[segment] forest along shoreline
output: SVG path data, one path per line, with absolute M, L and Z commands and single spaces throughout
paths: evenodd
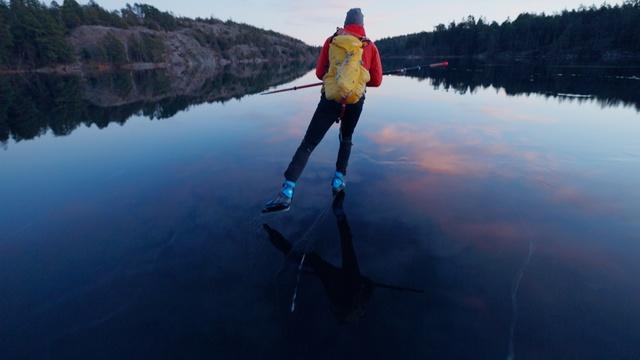
M 604 4 L 600 6 L 581 7 L 552 14 L 523 13 L 513 20 L 508 19 L 501 23 L 489 22 L 485 19 L 468 16 L 463 21 L 436 25 L 433 31 L 429 31 L 381 39 L 375 42 L 384 59 L 401 58 L 428 58 L 432 57 L 449 59 L 460 58 L 477 59 L 498 63 L 520 62 L 559 65 L 595 65 L 600 64 L 623 65 L 637 65 L 640 61 L 640 0 L 628 0 L 619 5 Z
M 245 24 L 211 18 L 191 18 L 178 17 L 149 5 L 135 4 L 116 11 L 107 11 L 94 2 L 83 5 L 74 0 L 66 0 L 60 5 L 54 1 L 49 5 L 30 0 L 0 0 L 0 75 L 31 72 L 68 74 L 99 71 L 167 69 L 177 75 L 194 68 L 204 68 L 210 74 L 223 67 L 235 64 L 275 64 L 304 63 L 311 68 L 319 49 L 289 36 Z M 500 23 L 470 16 L 457 23 L 439 24 L 433 30 L 381 39 L 375 41 L 383 59 L 475 59 L 502 64 L 516 62 L 556 65 L 637 65 L 640 60 L 640 0 L 626 0 L 622 4 L 581 7 L 552 14 L 523 13 L 513 20 L 508 19 Z
M 179 74 L 197 68 L 204 68 L 209 73 L 217 72 L 228 65 L 273 63 L 278 65 L 291 63 L 313 65 L 318 49 L 286 35 L 231 21 L 222 21 L 214 18 L 202 19 L 181 18 L 144 4 L 129 5 L 118 11 L 107 11 L 95 3 L 80 5 L 74 0 L 65 0 L 61 6 L 54 3 L 48 6 L 36 1 L 14 0 L 10 5 L 0 0 L 0 74 L 42 73 L 61 74 L 77 74 L 118 70 L 140 70 L 163 69 Z
M 106 64 L 95 64 L 91 66 L 83 66 L 79 64 L 50 66 L 34 69 L 16 69 L 6 70 L 0 69 L 0 75 L 15 75 L 35 73 L 61 75 L 80 75 L 88 72 L 92 73 L 109 72 L 121 70 L 136 71 L 140 71 L 164 69 L 168 67 L 168 63 L 131 63 L 117 66 L 112 64 L 104 63 Z

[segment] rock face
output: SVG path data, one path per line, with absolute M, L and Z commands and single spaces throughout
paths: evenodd
M 210 74 L 219 71 L 222 67 L 244 64 L 270 63 L 275 64 L 298 63 L 312 64 L 319 50 L 307 45 L 301 41 L 281 34 L 256 28 L 249 25 L 218 21 L 199 22 L 191 20 L 184 23 L 182 27 L 174 31 L 158 31 L 140 27 L 134 27 L 125 29 L 101 26 L 81 26 L 74 29 L 70 34 L 68 39 L 75 52 L 78 63 L 72 68 L 101 67 L 121 67 L 133 69 L 165 68 L 176 75 L 199 69 Z

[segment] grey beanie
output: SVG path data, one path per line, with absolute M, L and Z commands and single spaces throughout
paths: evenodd
M 360 8 L 351 8 L 347 13 L 344 25 L 354 24 L 359 25 L 364 25 L 364 16 Z

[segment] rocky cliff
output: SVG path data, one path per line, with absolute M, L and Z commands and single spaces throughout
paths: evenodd
M 300 41 L 278 33 L 263 30 L 247 25 L 230 22 L 207 22 L 189 21 L 181 28 L 174 31 L 161 31 L 140 27 L 120 28 L 101 26 L 78 26 L 67 37 L 77 60 L 74 64 L 51 69 L 59 71 L 80 71 L 90 69 L 100 69 L 123 68 L 135 70 L 154 68 L 165 68 L 173 74 L 187 73 L 197 69 L 211 75 L 225 67 L 252 64 L 268 63 L 278 67 L 291 63 L 312 65 L 319 50 Z

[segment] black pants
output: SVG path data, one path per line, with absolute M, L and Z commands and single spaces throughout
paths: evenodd
M 284 175 L 287 180 L 296 182 L 304 169 L 311 154 L 332 125 L 340 116 L 342 109 L 342 105 L 332 100 L 327 100 L 323 94 L 303 139 L 300 145 L 294 155 Z M 340 145 L 336 165 L 336 170 L 346 174 L 346 170 L 351 151 L 352 143 L 351 139 L 363 108 L 364 100 L 364 95 L 357 104 L 346 105 L 345 113 L 340 122 Z

